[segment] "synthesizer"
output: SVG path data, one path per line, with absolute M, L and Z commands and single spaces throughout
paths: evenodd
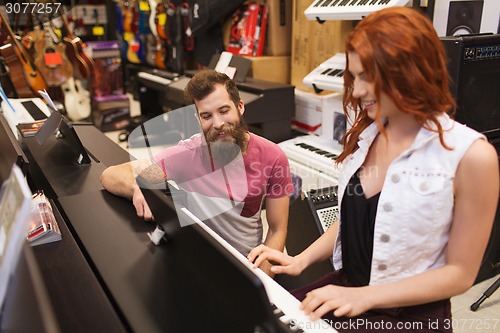
M 392 6 L 403 6 L 407 4 L 409 0 L 315 0 L 305 11 L 304 13 L 307 19 L 312 20 L 317 20 L 321 21 L 328 20 L 359 20 L 371 13 Z
M 343 76 L 346 65 L 346 58 L 345 53 L 337 53 L 337 54 L 323 62 L 316 68 L 303 78 L 303 82 L 306 86 L 313 87 L 317 93 L 324 90 L 343 93 Z

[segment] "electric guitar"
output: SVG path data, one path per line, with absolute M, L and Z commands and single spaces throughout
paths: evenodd
M 167 33 L 168 37 L 167 44 L 167 69 L 176 73 L 183 73 L 183 50 L 184 46 L 183 43 L 182 20 L 180 9 L 175 6 L 172 2 L 169 2 L 169 7 L 167 10 L 168 19 L 167 20 Z
M 132 63 L 140 63 L 141 61 L 138 55 L 141 47 L 140 42 L 137 38 L 136 34 L 137 32 L 137 19 L 138 19 L 135 1 L 128 2 L 127 0 L 124 4 L 124 27 L 123 25 L 124 33 L 124 39 L 128 44 L 126 56 L 127 60 Z
M 182 27 L 184 46 L 184 50 L 189 51 L 193 51 L 194 49 L 194 37 L 191 29 L 190 22 L 191 20 L 190 15 L 189 4 L 186 2 L 181 3 L 180 12 L 182 19 Z
M 16 90 L 18 98 L 39 96 L 38 90 L 43 90 L 47 88 L 47 84 L 41 73 L 31 59 L 25 48 L 14 33 L 8 23 L 5 19 L 2 13 L 0 13 L 0 20 L 1 30 L 8 35 L 7 44 L 0 47 L 0 52 L 5 61 L 5 62 L 9 69 L 11 80 Z
M 137 6 L 138 6 L 137 10 L 138 14 L 138 25 L 136 37 L 139 41 L 140 45 L 138 56 L 142 63 L 146 63 L 147 51 L 148 51 L 147 44 L 146 36 L 149 36 L 151 33 L 149 25 L 149 18 L 151 13 L 150 6 L 148 0 L 139 0 Z
M 156 30 L 157 34 L 161 39 L 165 41 L 168 39 L 168 35 L 166 30 L 166 26 L 168 17 L 167 14 L 167 10 L 169 6 L 168 1 L 162 0 L 160 0 L 156 7 L 156 13 L 155 18 Z
M 148 25 L 149 31 L 146 37 L 146 54 L 145 59 L 146 63 L 152 66 L 156 66 L 155 62 L 156 56 L 157 44 L 158 34 L 156 30 L 155 20 L 156 12 L 156 0 L 149 0 L 149 7 L 150 13 L 149 11 Z

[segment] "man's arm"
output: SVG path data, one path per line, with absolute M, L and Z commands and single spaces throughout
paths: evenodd
M 166 181 L 166 175 L 160 167 L 154 161 L 133 161 L 106 168 L 101 175 L 100 179 L 103 186 L 106 190 L 116 195 L 131 199 L 136 209 L 137 215 L 144 218 L 146 220 L 150 220 L 153 218 L 150 210 L 145 200 L 139 187 L 136 182 L 136 176 L 139 175 L 154 184 Z
M 288 224 L 289 206 L 289 196 L 283 196 L 285 197 L 270 199 L 272 198 L 266 198 L 266 217 L 269 228 L 265 239 L 264 244 L 269 247 L 280 251 L 284 250 L 286 240 Z M 268 263 L 263 263 L 260 267 L 268 274 L 270 274 L 270 269 L 271 265 Z

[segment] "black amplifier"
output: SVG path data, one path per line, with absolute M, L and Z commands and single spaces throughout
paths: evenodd
M 295 199 L 290 206 L 288 230 L 286 244 L 286 250 L 289 255 L 297 255 L 310 245 L 326 231 L 338 218 L 339 211 L 338 207 L 337 186 L 333 186 L 319 189 L 313 189 L 307 192 L 303 193 L 302 197 Z M 305 283 L 312 282 L 326 273 L 333 271 L 333 265 L 331 260 L 316 264 L 306 269 L 301 276 Z
M 500 137 L 500 34 L 478 34 L 470 35 L 440 37 L 446 50 L 448 58 L 448 71 L 451 78 L 450 87 L 457 104 L 456 120 L 484 134 L 490 139 Z

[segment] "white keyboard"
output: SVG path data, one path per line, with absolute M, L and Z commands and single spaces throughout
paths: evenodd
M 307 166 L 317 171 L 324 173 L 338 179 L 339 172 L 335 166 L 335 159 L 342 152 L 342 147 L 331 140 L 326 140 L 313 135 L 304 135 L 282 142 L 278 144 L 285 153 L 289 159 Z
M 310 20 L 359 20 L 371 13 L 392 6 L 403 6 L 407 4 L 409 0 L 315 0 L 304 12 L 305 16 Z
M 262 282 L 266 290 L 267 295 L 271 304 L 272 304 L 284 314 L 279 318 L 284 324 L 289 324 L 293 331 L 293 327 L 300 328 L 303 332 L 310 333 L 333 333 L 338 332 L 329 325 L 329 324 L 322 320 L 311 321 L 307 315 L 300 309 L 300 302 L 285 289 L 261 270 L 254 268 L 248 259 L 197 218 L 188 210 L 183 207 L 181 211 L 195 221 L 209 234 L 222 245 L 236 258 L 252 271 Z
M 337 53 L 337 54 L 323 62 L 303 79 L 303 83 L 309 87 L 313 87 L 317 90 L 325 90 L 343 93 L 343 76 L 346 65 L 346 57 L 344 53 Z
M 139 72 L 137 75 L 137 76 L 145 79 L 151 81 L 156 82 L 160 84 L 169 85 L 172 81 L 172 80 L 158 76 L 158 75 L 151 74 L 146 72 Z

